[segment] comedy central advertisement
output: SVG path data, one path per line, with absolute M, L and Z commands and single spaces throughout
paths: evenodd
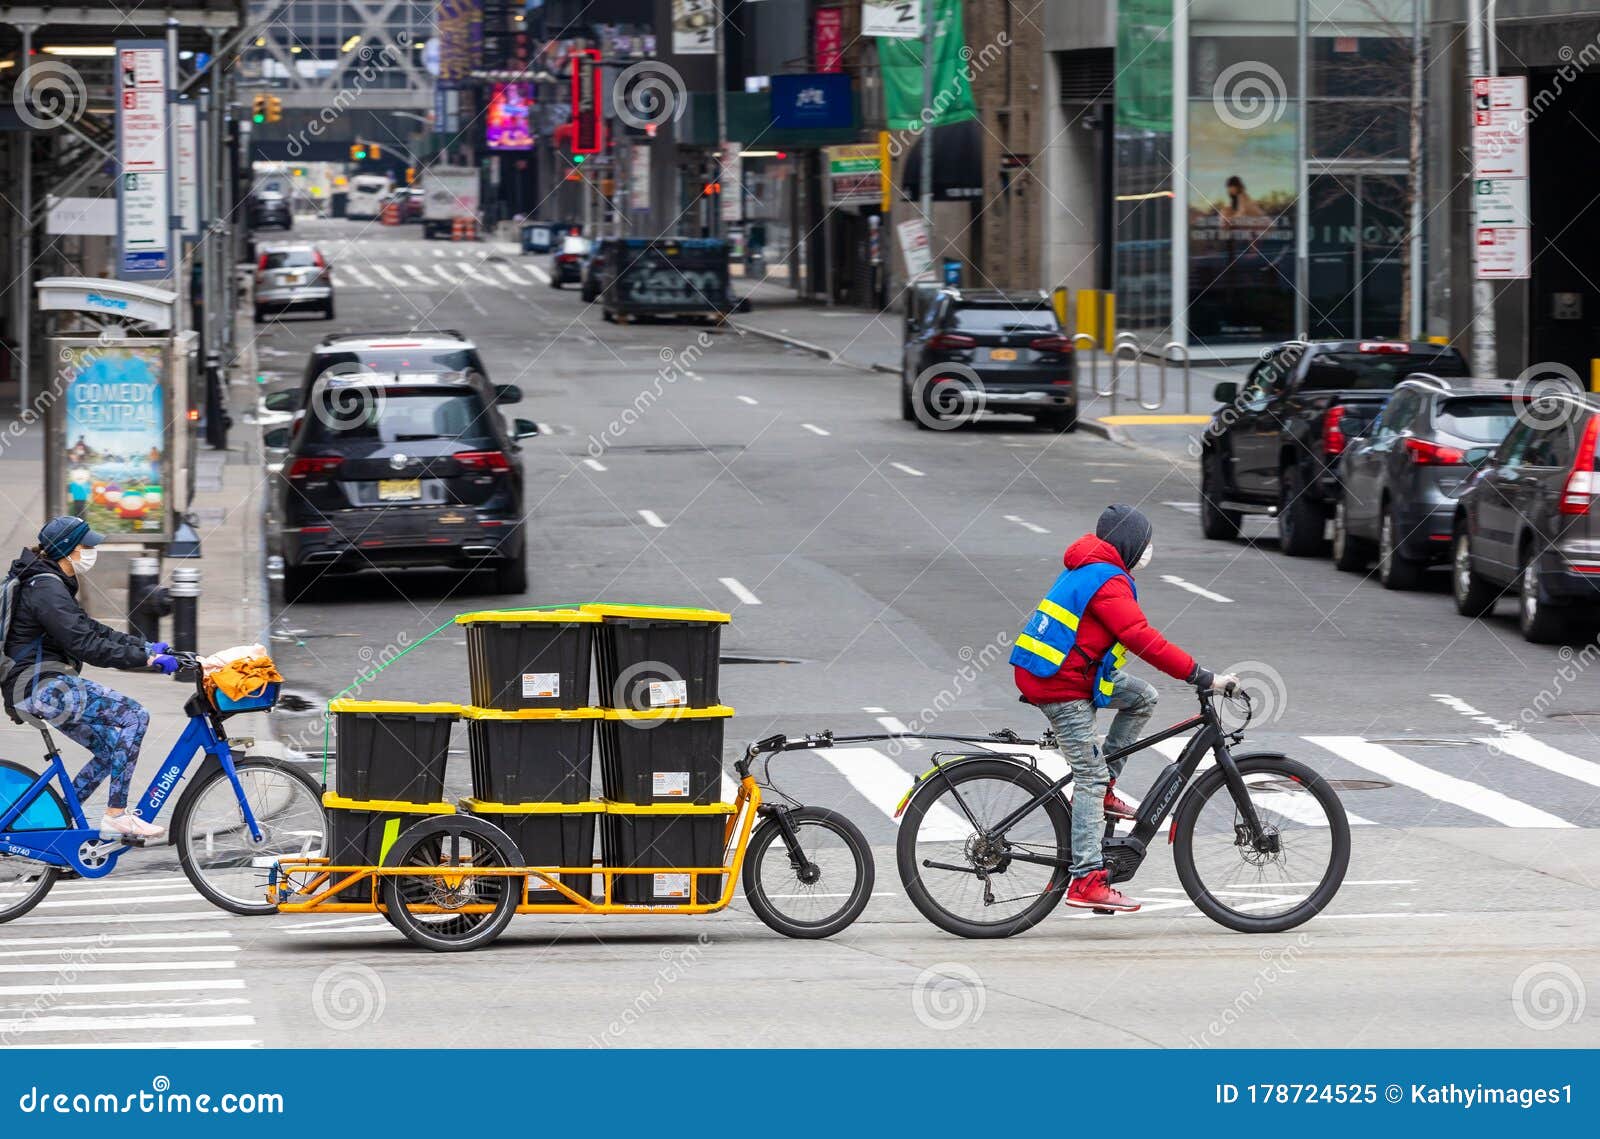
M 1189 258 L 1189 330 L 1197 343 L 1233 343 L 1278 340 L 1292 335 L 1294 316 L 1295 123 L 1292 116 L 1253 125 L 1224 121 L 1212 100 L 1190 103 L 1188 192 Z
M 170 471 L 171 428 L 166 380 L 168 351 L 164 340 L 149 345 L 115 346 L 92 342 L 55 341 L 58 397 L 54 408 L 56 449 L 51 461 L 59 466 L 50 482 L 57 491 L 56 511 L 86 519 L 93 529 L 111 535 L 129 535 L 147 539 L 169 537 L 171 532 Z

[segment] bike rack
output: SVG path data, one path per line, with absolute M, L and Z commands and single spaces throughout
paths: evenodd
M 1111 414 L 1116 414 L 1118 391 L 1122 385 L 1123 371 L 1121 364 L 1124 359 L 1124 352 L 1131 353 L 1135 374 L 1135 397 L 1143 406 L 1141 386 L 1142 381 L 1141 354 L 1137 341 L 1132 333 L 1124 332 L 1117 335 L 1115 345 L 1112 351 L 1110 368 L 1111 380 L 1109 393 Z
M 1184 414 L 1191 414 L 1192 396 L 1190 382 L 1190 352 L 1183 343 L 1173 340 L 1163 345 L 1160 361 L 1161 391 L 1164 403 L 1166 388 L 1166 372 L 1170 355 L 1174 349 L 1180 353 L 1183 367 Z
M 1098 384 L 1098 342 L 1094 336 L 1085 332 L 1080 332 L 1073 335 L 1072 342 L 1076 354 L 1081 343 L 1086 343 L 1089 350 L 1091 390 L 1098 396 L 1104 396 L 1110 394 L 1100 391 Z

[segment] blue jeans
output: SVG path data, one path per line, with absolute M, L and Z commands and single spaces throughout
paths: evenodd
M 1088 699 L 1038 705 L 1056 731 L 1059 749 L 1071 765 L 1073 776 L 1071 876 L 1079 878 L 1103 867 L 1104 799 L 1110 783 L 1119 776 L 1127 757 L 1107 762 L 1096 745 L 1094 705 Z M 1113 690 L 1109 706 L 1117 710 L 1104 743 L 1106 752 L 1115 752 L 1135 742 L 1154 713 L 1158 698 L 1155 688 L 1147 682 L 1119 671 L 1112 673 Z
M 150 719 L 149 713 L 135 701 L 82 676 L 59 674 L 44 678 L 18 708 L 45 722 L 91 752 L 91 759 L 75 777 L 73 787 L 81 803 L 110 775 L 108 806 L 115 808 L 126 808 L 133 773 Z

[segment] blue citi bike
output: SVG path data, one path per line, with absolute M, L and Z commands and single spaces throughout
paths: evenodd
M 154 821 L 171 799 L 176 799 L 171 833 L 183 871 L 203 898 L 226 910 L 247 915 L 276 913 L 265 892 L 268 877 L 278 860 L 321 854 L 325 830 L 320 787 L 311 776 L 291 764 L 268 757 L 242 754 L 254 741 L 228 737 L 224 721 L 241 713 L 270 709 L 277 700 L 278 684 L 269 684 L 260 695 L 234 701 L 222 693 L 207 695 L 197 655 L 179 652 L 179 679 L 193 678 L 196 689 L 185 704 L 188 723 L 134 808 L 142 819 Z M 62 877 L 101 878 L 113 872 L 122 857 L 144 840 L 102 837 L 98 827 L 89 824 L 47 722 L 24 715 L 43 736 L 45 751 L 43 772 L 0 758 L 0 923 L 18 918 L 37 906 Z M 177 795 L 172 794 L 198 754 L 201 765 Z

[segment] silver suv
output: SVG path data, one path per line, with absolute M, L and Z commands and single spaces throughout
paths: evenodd
M 335 316 L 333 267 L 318 248 L 308 243 L 266 245 L 259 249 L 254 286 L 254 320 L 261 323 L 269 312 L 312 309 L 320 312 L 324 319 L 331 320 Z

